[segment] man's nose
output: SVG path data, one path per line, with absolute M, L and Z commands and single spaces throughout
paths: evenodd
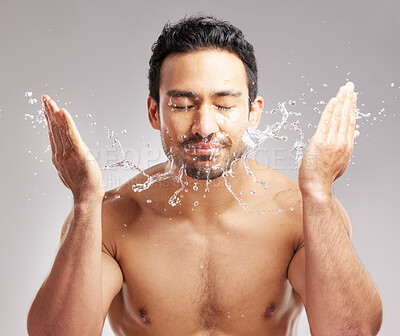
M 209 105 L 205 105 L 200 107 L 196 114 L 192 127 L 192 133 L 195 134 L 197 133 L 203 137 L 207 137 L 211 134 L 219 132 L 219 127 L 216 118 L 216 114 L 213 108 Z

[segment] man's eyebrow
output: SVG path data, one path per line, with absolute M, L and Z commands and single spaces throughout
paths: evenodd
M 198 96 L 193 92 L 181 90 L 171 90 L 166 93 L 166 95 L 172 97 L 182 97 L 195 98 Z
M 166 93 L 166 95 L 172 97 L 180 97 L 195 98 L 199 96 L 194 92 L 181 90 L 171 90 Z M 213 97 L 222 97 L 229 96 L 240 97 L 242 94 L 242 92 L 232 89 L 228 90 L 215 92 L 210 96 Z
M 242 94 L 242 92 L 232 89 L 229 90 L 216 92 L 212 94 L 212 97 L 220 97 L 229 96 L 240 97 Z

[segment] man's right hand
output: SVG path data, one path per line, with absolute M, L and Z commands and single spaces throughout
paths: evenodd
M 95 201 L 102 200 L 105 192 L 105 188 L 100 168 L 86 145 L 83 141 L 71 116 L 65 108 L 59 109 L 56 103 L 47 94 L 41 97 L 44 104 L 52 155 L 52 161 L 57 170 L 58 174 L 64 185 L 72 191 L 75 203 L 86 201 Z

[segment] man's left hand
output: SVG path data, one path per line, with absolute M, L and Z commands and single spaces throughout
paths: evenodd
M 308 144 L 303 156 L 299 171 L 298 183 L 301 191 L 309 193 L 322 193 L 325 195 L 331 195 L 333 182 L 344 173 L 348 166 L 350 157 L 353 150 L 354 140 L 359 134 L 355 129 L 355 119 L 356 95 L 354 91 L 354 84 L 349 81 L 346 85 L 341 87 L 336 97 L 332 98 L 328 103 L 323 112 L 316 131 Z

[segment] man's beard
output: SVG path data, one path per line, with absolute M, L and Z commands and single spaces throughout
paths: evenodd
M 223 135 L 219 136 L 213 134 L 205 138 L 204 138 L 197 134 L 190 138 L 179 141 L 178 148 L 179 152 L 175 153 L 173 148 L 168 148 L 168 147 L 163 136 L 162 139 L 162 143 L 164 151 L 168 158 L 186 175 L 191 178 L 199 180 L 212 180 L 221 176 L 226 171 L 228 171 L 233 161 L 234 161 L 242 155 L 244 151 L 244 144 L 242 144 L 238 151 L 232 152 L 232 143 L 229 138 Z M 184 154 L 186 147 L 192 145 L 201 144 L 217 144 L 221 147 L 220 152 L 225 152 L 225 157 L 221 160 L 218 155 L 195 155 L 195 162 L 192 157 L 191 162 L 185 162 L 184 155 L 178 154 L 181 150 Z M 207 163 L 204 165 L 200 163 Z
M 197 166 L 194 164 L 187 164 L 182 166 L 184 174 L 194 179 L 201 180 L 212 180 L 217 178 L 221 176 L 226 169 L 227 168 L 224 168 L 220 165 L 211 165 L 208 167 L 201 166 Z

